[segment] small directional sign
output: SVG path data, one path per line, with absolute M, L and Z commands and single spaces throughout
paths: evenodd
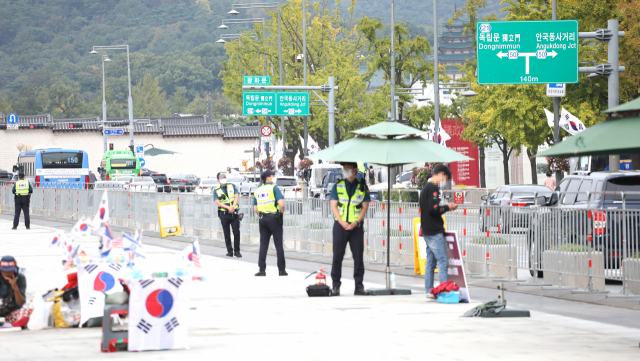
M 7 130 L 18 130 L 18 117 L 16 114 L 12 113 L 7 116 Z
M 566 95 L 566 85 L 564 84 L 559 84 L 553 83 L 555 84 L 547 84 L 546 93 L 547 97 L 565 97 Z
M 144 167 L 146 163 L 145 159 L 141 157 L 139 159 L 140 167 Z
M 478 31 L 476 36 L 478 64 L 478 84 L 534 84 L 557 83 L 578 83 L 578 20 L 551 21 L 481 21 L 477 22 Z
M 309 116 L 309 92 L 280 92 L 276 93 L 277 99 L 276 110 L 277 108 L 277 115 L 292 116 Z
M 243 115 L 248 116 L 271 116 L 276 115 L 276 93 L 268 92 L 243 92 Z
M 124 134 L 124 130 L 122 129 L 104 129 L 104 135 L 122 135 Z
M 243 85 L 271 85 L 271 77 L 269 76 L 244 76 L 243 79 Z

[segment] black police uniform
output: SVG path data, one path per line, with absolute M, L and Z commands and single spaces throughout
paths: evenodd
M 219 208 L 219 217 L 221 221 L 222 226 L 225 239 L 225 242 L 228 253 L 240 252 L 240 225 L 239 216 L 237 211 L 232 213 L 226 210 L 222 210 L 222 208 Z M 228 196 L 227 189 L 227 184 L 223 185 L 220 185 L 225 198 L 218 198 L 221 202 L 226 200 Z M 234 239 L 233 248 L 231 242 L 231 229 L 233 232 Z
M 24 214 L 25 227 L 30 230 L 30 215 L 29 213 L 30 197 L 33 192 L 31 184 L 29 184 L 29 194 L 25 196 L 21 196 L 16 194 L 16 185 L 14 184 L 12 189 L 12 193 L 14 194 L 15 205 L 15 209 L 13 225 L 13 229 L 17 229 L 18 224 L 20 219 L 20 215 L 21 209 Z

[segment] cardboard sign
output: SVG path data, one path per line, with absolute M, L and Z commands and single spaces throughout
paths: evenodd
M 169 202 L 158 203 L 159 225 L 161 237 L 164 237 L 174 235 L 181 235 L 181 230 L 178 206 L 177 207 L 177 202 L 173 201 Z

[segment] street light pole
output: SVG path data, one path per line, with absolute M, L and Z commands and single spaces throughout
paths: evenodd
M 395 37 L 394 0 L 391 0 L 391 48 L 390 52 L 391 60 L 390 71 L 391 93 L 391 120 L 396 121 L 397 117 L 396 113 L 395 98 L 396 94 L 395 75 Z
M 303 32 L 303 85 L 307 87 L 307 57 L 306 34 L 306 0 L 302 0 L 303 8 L 303 16 L 302 20 Z M 308 154 L 307 145 L 308 147 L 308 117 L 304 116 L 303 120 L 304 126 L 304 145 L 303 149 L 304 151 L 303 153 L 306 157 Z M 284 148 L 284 139 L 283 141 L 283 150 Z M 328 111 L 333 111 L 333 108 Z
M 107 147 L 107 136 L 105 132 L 106 123 L 107 119 L 106 106 L 106 101 L 105 78 L 105 62 L 110 62 L 110 60 L 107 55 L 103 55 L 102 58 L 102 75 L 103 79 L 102 83 L 103 87 L 103 100 L 102 104 L 103 112 L 102 126 L 103 136 L 104 152 L 107 152 L 108 148 Z
M 438 133 L 440 125 L 440 113 L 439 90 L 439 72 L 438 49 L 438 34 L 439 32 L 437 10 L 437 0 L 433 0 L 434 12 L 434 19 L 433 23 L 434 33 L 434 77 L 433 81 L 434 93 L 434 115 L 435 119 L 434 136 L 433 140 L 438 144 Z
M 560 97 L 553 97 L 553 103 L 554 125 L 554 144 L 557 144 L 561 142 L 560 135 L 559 123 L 560 109 Z M 557 20 L 557 5 L 556 0 L 552 0 L 552 20 Z M 561 171 L 557 170 L 555 176 L 557 184 L 559 184 L 562 177 Z
M 130 66 L 129 45 L 117 45 L 113 46 L 93 46 L 92 50 L 89 54 L 98 54 L 96 49 L 105 50 L 127 50 L 127 63 L 128 85 L 128 89 L 129 93 L 128 100 L 129 125 L 128 129 L 130 137 L 130 146 L 133 152 L 134 142 L 134 135 L 133 112 L 133 102 L 131 92 L 131 85 Z

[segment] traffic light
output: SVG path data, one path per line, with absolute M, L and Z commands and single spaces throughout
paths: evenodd
M 31 129 L 43 129 L 44 127 L 44 125 L 42 124 L 32 124 L 28 127 Z
M 115 144 L 111 143 L 109 145 L 109 150 L 114 150 L 114 145 Z
M 70 123 L 69 126 L 70 129 L 81 128 L 83 127 L 83 124 L 81 123 Z

